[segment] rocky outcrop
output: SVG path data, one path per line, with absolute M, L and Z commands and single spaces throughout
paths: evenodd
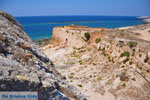
M 69 46 L 76 47 L 80 47 L 85 46 L 84 42 L 79 36 L 79 34 L 76 34 L 80 32 L 80 31 L 71 30 L 67 28 L 55 27 L 53 30 L 53 34 L 52 38 L 56 40 L 60 41 L 60 43 L 68 44 Z
M 51 60 L 47 58 L 44 54 L 38 47 L 29 37 L 24 31 L 22 26 L 10 15 L 6 12 L 0 11 L 0 91 L 37 91 L 39 96 L 39 100 L 63 100 L 74 99 L 85 100 L 85 97 L 75 88 L 71 85 L 68 84 L 67 80 L 56 70 L 54 65 Z
M 96 28 L 82 27 L 77 27 L 73 25 L 70 26 L 58 27 L 55 28 L 53 38 L 56 39 L 58 38 L 61 41 L 65 41 L 65 38 L 68 38 L 68 41 L 65 46 L 60 45 L 56 46 L 56 47 L 50 44 L 43 49 L 46 55 L 48 55 L 57 65 L 57 69 L 65 75 L 68 80 L 70 80 L 70 84 L 74 85 L 84 93 L 89 100 L 93 100 L 97 99 L 96 96 L 100 100 L 149 100 L 150 90 L 150 42 L 149 37 L 150 24 L 144 24 L 140 25 L 134 26 L 127 28 L 105 30 L 107 29 L 99 30 L 94 29 Z M 49 55 L 55 51 L 55 54 L 59 54 L 59 56 Z M 84 44 L 86 46 L 77 47 L 80 46 L 76 43 Z M 78 41 L 79 37 L 83 40 L 83 43 L 79 43 L 82 41 Z M 88 40 L 85 41 L 86 38 L 90 38 Z M 74 34 L 71 33 L 74 32 Z
M 23 31 L 23 28 L 11 15 L 6 12 L 0 11 L 0 15 L 6 18 L 11 22 L 22 29 Z
M 64 44 L 62 43 L 66 44 L 71 47 L 75 47 L 79 48 L 87 45 L 87 43 L 86 39 L 83 38 L 85 38 L 84 34 L 87 33 L 91 33 L 95 31 L 106 30 L 108 29 L 102 28 L 93 28 L 85 26 L 73 25 L 68 25 L 70 26 L 58 27 L 53 28 L 53 32 L 52 39 L 57 40 L 62 44 Z

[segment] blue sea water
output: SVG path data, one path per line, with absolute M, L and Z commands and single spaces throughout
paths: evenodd
M 59 26 L 70 25 L 74 24 L 75 25 L 83 25 L 91 27 L 103 27 L 111 29 L 111 28 L 126 27 L 124 26 L 138 25 L 144 23 L 139 20 L 142 20 L 135 17 L 125 16 L 34 16 L 32 17 L 16 17 L 17 20 L 22 24 L 24 28 L 26 33 L 35 41 L 46 38 L 50 38 L 52 35 L 52 31 L 53 27 Z

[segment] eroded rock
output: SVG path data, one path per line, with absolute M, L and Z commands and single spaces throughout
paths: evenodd
M 81 94 L 78 90 L 68 83 L 55 68 L 55 66 L 51 60 L 46 57 L 46 56 L 39 48 L 29 37 L 24 31 L 22 26 L 10 15 L 6 12 L 0 11 L 0 90 L 3 91 L 37 91 L 39 95 L 39 100 L 66 100 L 71 99 L 86 100 L 86 99 L 83 94 Z

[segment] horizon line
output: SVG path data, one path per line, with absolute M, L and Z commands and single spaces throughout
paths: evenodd
M 127 15 L 26 15 L 24 16 L 13 16 L 16 17 L 40 17 L 53 16 L 116 16 L 129 17 L 142 17 L 140 16 Z M 143 16 L 144 16 L 144 15 L 143 14 Z

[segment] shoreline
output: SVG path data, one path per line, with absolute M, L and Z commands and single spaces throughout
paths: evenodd
M 18 18 L 18 21 L 24 26 L 25 30 L 32 38 L 33 39 L 44 39 L 46 37 L 50 37 L 50 36 L 52 32 L 53 27 L 60 26 L 75 24 L 86 26 L 95 27 L 106 27 L 110 29 L 115 28 L 121 27 L 123 26 L 136 25 L 143 23 L 144 22 L 137 21 L 140 20 L 135 17 L 130 17 L 131 16 L 127 17 L 88 17 L 86 18 L 82 17 L 55 17 L 57 18 L 53 17 L 40 18 L 40 16 L 38 21 L 38 17 L 33 18 L 33 21 L 31 21 L 27 18 Z M 26 20 L 27 20 L 27 22 L 23 22 Z M 76 23 L 71 23 L 74 22 Z M 94 21 L 95 20 L 97 21 Z

